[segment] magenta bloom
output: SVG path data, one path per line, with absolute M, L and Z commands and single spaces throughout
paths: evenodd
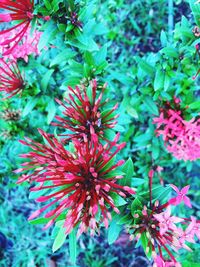
M 193 238 L 194 240 L 195 235 L 200 241 L 200 223 L 199 219 L 198 222 L 195 217 L 192 216 L 191 218 L 191 222 L 185 232 L 186 232 L 188 238 L 188 236 L 189 236 Z
M 192 161 L 197 160 L 200 156 L 200 118 L 194 118 L 189 121 L 185 121 L 182 116 L 182 112 L 178 109 L 176 110 L 170 107 L 169 106 L 166 110 L 162 110 L 159 117 L 153 119 L 153 123 L 158 125 L 156 130 L 157 136 L 162 135 L 165 142 L 165 145 L 168 151 L 173 154 L 173 156 L 180 160 L 182 159 L 185 161 L 189 160 Z
M 32 0 L 20 0 L 16 1 L 6 0 L 0 0 L 0 9 L 2 9 L 5 11 L 10 11 L 7 13 L 1 13 L 0 16 L 0 22 L 5 22 L 18 21 L 18 24 L 17 24 L 13 26 L 8 29 L 0 31 L 0 36 L 5 34 L 6 33 L 10 32 L 11 36 L 2 42 L 0 44 L 7 47 L 8 46 L 12 43 L 12 46 L 3 54 L 6 55 L 10 54 L 17 44 L 21 41 L 27 30 L 33 18 L 34 5 L 34 1 Z M 20 30 L 16 36 L 12 37 L 12 36 L 12 31 L 17 29 L 17 28 L 21 27 Z
M 7 62 L 2 59 L 0 59 L 0 92 L 4 92 L 5 93 L 7 98 L 9 98 L 23 90 L 24 86 L 24 81 L 22 77 L 19 69 L 16 62 L 12 62 L 12 61 Z
M 169 200 L 169 203 L 172 205 L 177 205 L 181 203 L 183 201 L 185 205 L 191 208 L 192 208 L 192 206 L 190 200 L 186 195 L 187 194 L 190 187 L 190 185 L 188 185 L 183 188 L 179 191 L 179 190 L 175 185 L 171 184 L 169 185 L 176 191 L 177 195 L 176 197 Z
M 74 152 L 68 152 L 60 141 L 55 138 L 51 138 L 43 131 L 39 130 L 41 134 L 47 141 L 49 145 L 43 145 L 26 138 L 26 141 L 21 141 L 21 143 L 32 148 L 33 151 L 21 156 L 30 160 L 23 164 L 23 167 L 15 172 L 25 171 L 29 173 L 20 177 L 18 183 L 25 181 L 33 181 L 38 185 L 30 190 L 35 191 L 45 190 L 45 195 L 38 198 L 37 201 L 42 202 L 50 201 L 49 203 L 40 209 L 33 213 L 29 219 L 33 219 L 39 215 L 54 204 L 57 205 L 44 216 L 50 220 L 45 229 L 53 224 L 61 215 L 65 220 L 64 226 L 67 234 L 77 225 L 79 225 L 78 235 L 90 229 L 92 235 L 99 227 L 99 225 L 102 221 L 107 228 L 108 222 L 111 218 L 110 210 L 119 213 L 118 209 L 113 198 L 114 195 L 119 195 L 124 198 L 129 194 L 135 193 L 132 189 L 126 186 L 121 186 L 116 183 L 117 179 L 123 178 L 114 171 L 118 166 L 122 165 L 124 161 L 113 162 L 114 156 L 123 148 L 125 144 L 117 145 L 118 136 L 109 144 L 103 145 L 99 143 L 97 138 L 88 143 L 86 134 L 82 140 L 73 139 L 74 148 Z
M 69 88 L 69 99 L 64 99 L 68 105 L 66 105 L 59 100 L 56 101 L 64 107 L 63 115 L 66 117 L 55 116 L 59 123 L 53 123 L 53 125 L 66 129 L 73 132 L 65 135 L 68 136 L 68 139 L 75 138 L 82 139 L 85 133 L 90 141 L 91 138 L 91 133 L 94 132 L 98 135 L 98 137 L 104 138 L 104 130 L 115 127 L 116 121 L 114 120 L 118 117 L 113 114 L 117 107 L 117 105 L 110 109 L 102 112 L 102 108 L 106 104 L 108 100 L 102 102 L 102 97 L 104 88 L 101 93 L 98 94 L 97 89 L 97 84 L 96 80 L 93 80 L 91 86 L 87 88 L 79 88 L 77 85 L 75 89 Z
M 171 216 L 171 209 L 169 205 L 168 208 L 163 212 L 159 214 L 155 214 L 154 216 L 157 220 L 159 222 L 160 234 L 163 235 L 169 230 L 177 230 L 177 228 L 175 224 L 181 222 L 185 220 L 180 218 L 179 218 L 175 216 Z
M 177 262 L 172 262 L 166 261 L 161 257 L 158 255 L 156 255 L 155 259 L 154 257 L 154 262 L 153 267 L 181 267 L 181 264 Z
M 32 32 L 31 31 L 31 26 L 29 26 L 26 32 L 20 42 L 15 45 L 15 42 L 11 42 L 9 46 L 1 45 L 0 46 L 0 52 L 1 54 L 5 54 L 11 48 L 9 47 L 16 46 L 12 49 L 12 53 L 6 56 L 6 58 L 8 58 L 12 60 L 17 61 L 18 58 L 23 58 L 27 63 L 28 61 L 28 56 L 31 54 L 35 55 L 39 55 L 38 44 L 42 33 L 36 30 Z M 22 30 L 23 26 L 19 26 L 18 28 L 6 33 L 1 35 L 1 41 L 3 42 L 5 41 L 10 37 L 14 38 L 18 33 Z

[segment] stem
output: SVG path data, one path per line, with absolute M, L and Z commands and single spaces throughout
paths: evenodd
M 173 36 L 174 23 L 173 8 L 173 0 L 168 0 L 168 31 L 170 42 L 171 44 Z
M 150 170 L 149 173 L 148 177 L 149 175 L 149 190 L 150 202 L 150 206 L 152 209 L 152 180 L 154 173 L 154 171 L 152 170 Z

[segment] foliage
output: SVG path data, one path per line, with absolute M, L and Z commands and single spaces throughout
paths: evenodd
M 193 208 L 185 209 L 182 204 L 175 211 L 175 215 L 181 217 L 199 216 L 199 174 L 200 160 L 190 161 L 177 160 L 167 150 L 162 136 L 156 137 L 156 126 L 153 122 L 154 118 L 159 116 L 161 109 L 168 103 L 173 103 L 175 97 L 180 99 L 180 109 L 185 122 L 199 117 L 200 102 L 199 97 L 199 79 L 198 75 L 200 58 L 200 35 L 193 30 L 195 26 L 200 26 L 199 15 L 200 17 L 199 5 L 192 0 L 184 1 L 174 1 L 173 10 L 169 10 L 166 1 L 92 0 L 53 0 L 35 1 L 34 16 L 31 22 L 32 30 L 36 29 L 42 33 L 38 46 L 39 55 L 28 55 L 28 62 L 21 58 L 16 60 L 24 81 L 23 91 L 8 99 L 2 94 L 0 121 L 1 128 L 0 141 L 1 154 L 0 187 L 1 206 L 0 213 L 1 228 L 0 237 L 0 261 L 2 266 L 49 266 L 55 262 L 60 266 L 134 266 L 151 264 L 151 251 L 145 254 L 139 250 L 141 245 L 145 252 L 148 245 L 148 238 L 144 233 L 139 243 L 134 240 L 131 244 L 127 233 L 137 220 L 133 215 L 142 213 L 144 205 L 150 205 L 149 195 L 152 191 L 152 201 L 158 200 L 162 205 L 174 195 L 169 184 L 175 184 L 180 188 L 190 184 L 189 195 Z M 107 230 L 101 230 L 101 236 L 91 237 L 83 235 L 76 240 L 76 227 L 67 237 L 63 224 L 64 218 L 58 218 L 52 231 L 42 231 L 42 225 L 48 223 L 48 218 L 37 218 L 27 223 L 27 218 L 37 209 L 43 208 L 41 204 L 32 200 L 40 196 L 39 192 L 31 192 L 28 199 L 27 187 L 32 187 L 28 180 L 23 186 L 15 185 L 19 175 L 15 172 L 25 161 L 17 155 L 29 153 L 29 149 L 18 142 L 26 137 L 43 144 L 45 139 L 37 132 L 39 128 L 61 140 L 60 134 L 67 134 L 61 127 L 57 127 L 55 116 L 63 118 L 63 107 L 57 103 L 56 98 L 61 101 L 70 100 L 68 86 L 74 87 L 78 85 L 88 88 L 94 78 L 98 84 L 97 91 L 99 95 L 106 82 L 102 100 L 109 99 L 101 115 L 111 111 L 118 101 L 119 107 L 114 115 L 120 114 L 114 127 L 104 132 L 107 140 L 113 140 L 116 133 L 120 131 L 120 142 L 126 142 L 126 146 L 119 153 L 117 160 L 124 159 L 126 164 L 113 171 L 114 175 L 124 175 L 118 182 L 121 187 L 128 186 L 136 190 L 136 194 L 125 199 L 115 194 L 110 194 L 120 212 L 119 216 L 112 211 L 112 220 Z M 192 246 L 193 252 L 181 251 L 177 259 L 184 266 L 197 266 L 200 262 L 198 244 Z M 152 190 L 149 187 L 149 170 L 154 172 Z M 175 25 L 168 25 L 168 15 L 174 13 Z M 67 149 L 74 153 L 73 145 L 69 143 Z M 2 31 L 6 26 L 0 21 Z M 91 97 L 88 90 L 86 96 Z

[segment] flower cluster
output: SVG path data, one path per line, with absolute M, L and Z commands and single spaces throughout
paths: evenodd
M 182 265 L 176 261 L 176 257 L 174 253 L 183 248 L 187 250 L 191 251 L 190 246 L 189 248 L 188 243 L 195 243 L 195 237 L 200 238 L 200 221 L 197 221 L 195 217 L 191 217 L 190 219 L 184 218 L 180 218 L 175 216 L 171 216 L 171 211 L 172 205 L 178 206 L 183 201 L 187 206 L 191 207 L 190 201 L 186 194 L 189 188 L 189 186 L 184 187 L 180 192 L 177 187 L 173 185 L 170 186 L 177 192 L 177 196 L 168 200 L 165 204 L 159 204 L 159 201 L 157 199 L 151 206 L 144 205 L 138 200 L 137 200 L 139 208 L 134 214 L 134 222 L 129 229 L 131 239 L 135 238 L 140 239 L 147 240 L 144 242 L 146 247 L 146 253 L 152 255 L 154 262 L 154 266 L 157 267 L 165 266 L 178 267 Z
M 32 148 L 33 151 L 20 156 L 29 160 L 23 164 L 22 168 L 16 170 L 17 173 L 22 172 L 29 172 L 19 177 L 18 184 L 27 181 L 38 185 L 31 188 L 31 191 L 41 191 L 45 194 L 36 200 L 40 202 L 50 201 L 49 203 L 32 214 L 29 219 L 35 218 L 52 206 L 57 204 L 57 206 L 50 211 L 44 216 L 50 219 L 45 228 L 51 226 L 56 220 L 64 217 L 64 226 L 66 230 L 66 234 L 69 234 L 76 225 L 79 225 L 78 235 L 90 229 L 92 234 L 99 230 L 99 224 L 103 222 L 106 227 L 111 219 L 111 211 L 118 213 L 120 212 L 115 203 L 115 196 L 125 197 L 136 192 L 128 186 L 122 186 L 116 183 L 117 180 L 123 178 L 115 169 L 123 164 L 123 159 L 114 164 L 114 157 L 125 145 L 125 143 L 117 144 L 119 137 L 118 133 L 113 141 L 101 143 L 98 137 L 98 131 L 95 132 L 96 128 L 90 125 L 89 130 L 81 133 L 80 139 L 77 135 L 76 127 L 74 127 L 74 137 L 71 136 L 73 145 L 73 151 L 66 150 L 63 142 L 54 137 L 50 137 L 45 131 L 39 130 L 40 134 L 46 139 L 47 144 L 43 145 L 28 138 L 21 140 L 21 143 Z M 93 116 L 91 120 L 99 118 L 98 111 L 94 109 L 92 101 L 91 105 L 85 94 L 85 103 L 87 103 L 86 111 L 92 111 Z M 67 126 L 69 122 L 69 128 L 73 131 L 68 116 L 64 125 Z M 80 92 L 78 87 L 73 91 L 75 95 L 79 95 Z M 84 127 L 85 121 L 79 120 L 77 123 L 78 128 L 82 122 Z M 72 97 L 73 105 L 78 105 Z M 92 84 L 97 84 L 94 80 Z
M 38 54 L 39 56 L 38 44 L 42 33 L 36 30 L 31 33 L 31 27 L 29 26 L 27 30 L 24 34 L 20 42 L 15 45 L 14 47 L 14 42 L 12 42 L 8 45 L 0 45 L 0 53 L 5 55 L 7 51 L 13 46 L 12 53 L 9 54 L 5 57 L 3 58 L 8 58 L 15 61 L 20 58 L 24 59 L 25 62 L 28 62 L 28 56 L 32 54 L 37 56 Z M 22 26 L 20 26 L 16 29 L 15 29 L 11 32 L 7 32 L 1 35 L 1 41 L 5 41 L 9 38 L 13 38 L 18 35 L 21 30 L 22 30 Z
M 166 147 L 169 152 L 173 154 L 173 156 L 180 160 L 182 159 L 186 161 L 188 160 L 193 161 L 200 158 L 200 118 L 193 118 L 189 121 L 184 120 L 181 109 L 174 109 L 168 105 L 166 109 L 161 109 L 159 117 L 153 119 L 153 123 L 157 125 L 157 129 L 156 130 L 157 136 L 162 135 L 165 142 Z

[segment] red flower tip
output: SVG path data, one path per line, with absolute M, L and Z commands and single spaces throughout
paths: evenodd
M 34 219 L 40 215 L 41 211 L 39 210 L 37 210 L 31 214 L 28 219 L 29 221 Z
M 44 20 L 48 21 L 52 18 L 50 16 L 46 16 L 45 15 Z
M 125 191 L 126 191 L 130 194 L 136 194 L 136 192 L 131 188 L 127 186 L 125 186 L 123 187 Z

